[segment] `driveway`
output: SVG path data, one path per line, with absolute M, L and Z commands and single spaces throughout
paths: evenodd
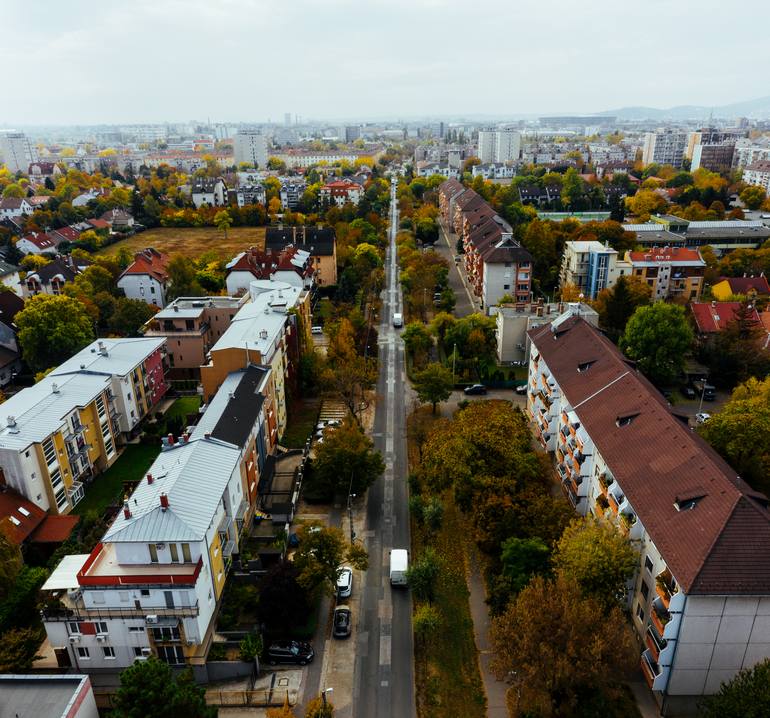
M 458 317 L 463 317 L 481 310 L 461 275 L 462 267 L 454 262 L 454 257 L 457 253 L 456 249 L 457 237 L 454 233 L 449 233 L 439 221 L 440 237 L 434 246 L 434 250 L 447 260 L 450 266 L 448 278 L 449 285 L 455 294 L 456 300 L 454 315 Z

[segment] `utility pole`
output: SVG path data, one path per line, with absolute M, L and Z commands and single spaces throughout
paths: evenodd
M 455 374 L 456 352 L 456 341 L 453 346 L 452 361 L 452 367 L 453 385 L 455 382 Z

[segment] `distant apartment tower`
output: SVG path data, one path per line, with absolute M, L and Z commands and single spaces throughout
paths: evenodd
M 655 163 L 660 164 L 669 164 L 678 168 L 682 166 L 688 144 L 688 133 L 669 130 L 646 133 L 642 159 L 644 165 Z
M 352 142 L 361 138 L 361 129 L 360 125 L 352 125 L 348 126 L 345 126 L 344 131 L 344 138 L 343 138 L 345 142 Z
M 521 137 L 519 132 L 509 129 L 500 130 L 479 130 L 478 155 L 483 164 L 512 162 L 519 158 L 521 143 Z
M 736 141 L 740 135 L 733 131 L 724 131 L 712 128 L 704 128 L 689 134 L 688 144 L 685 156 L 691 160 L 690 170 L 693 171 L 702 167 L 710 171 L 725 172 L 729 171 L 733 163 Z
M 234 157 L 236 165 L 245 164 L 261 169 L 266 168 L 268 160 L 267 143 L 267 137 L 257 130 L 239 130 L 236 134 L 234 140 Z
M 36 148 L 31 144 L 25 134 L 21 132 L 6 132 L 0 134 L 0 147 L 5 164 L 9 171 L 13 173 L 20 172 L 27 172 L 31 163 L 38 161 L 38 156 Z

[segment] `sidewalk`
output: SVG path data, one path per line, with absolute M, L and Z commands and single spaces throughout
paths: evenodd
M 490 669 L 490 662 L 493 656 L 489 640 L 489 631 L 490 621 L 483 579 L 479 566 L 479 561 L 475 560 L 475 556 L 471 554 L 469 575 L 470 609 L 474 627 L 475 642 L 479 653 L 479 666 L 487 700 L 487 718 L 508 718 L 506 703 L 507 684 L 497 679 Z

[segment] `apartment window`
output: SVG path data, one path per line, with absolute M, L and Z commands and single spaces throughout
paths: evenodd
M 80 623 L 72 621 L 74 622 L 68 622 L 68 627 L 69 633 L 74 634 L 80 634 L 80 629 L 79 624 Z
M 105 418 L 105 405 L 102 396 L 98 396 L 96 399 L 96 406 L 98 414 L 101 419 Z
M 159 646 L 157 649 L 159 659 L 169 664 L 175 665 L 180 664 L 184 664 L 184 654 L 182 648 L 179 646 Z
M 646 601 L 648 599 L 649 595 L 649 587 L 645 581 L 642 581 L 641 584 L 640 588 L 640 592 Z
M 504 290 L 509 290 L 510 288 L 510 284 L 506 284 L 502 286 Z
M 144 654 L 143 653 L 142 647 L 135 646 L 134 648 L 133 646 L 133 652 L 135 657 L 140 657 Z
M 192 563 L 190 548 L 190 543 L 181 543 L 183 559 L 184 563 Z
M 107 622 L 102 621 L 98 621 L 94 623 L 97 633 L 108 633 L 108 626 Z
M 44 455 L 47 465 L 50 465 L 54 463 L 56 459 L 56 453 L 54 445 L 52 439 L 48 438 L 42 445 Z
M 141 589 L 141 593 L 140 591 L 142 597 L 149 597 L 150 595 L 150 590 L 148 589 Z
M 130 633 L 144 633 L 146 629 L 142 626 L 130 626 L 128 630 L 129 630 Z
M 78 646 L 77 649 L 78 658 L 85 660 L 90 660 L 90 652 L 88 647 L 84 647 Z
M 653 568 L 653 563 L 649 556 L 645 555 L 644 565 L 646 570 L 651 574 L 652 574 Z
M 113 660 L 116 658 L 115 649 L 109 646 L 102 647 L 103 657 L 109 660 Z
M 641 604 L 642 603 L 637 603 L 636 614 L 637 618 L 641 621 L 640 622 L 644 623 L 645 617 L 645 613 L 644 609 Z
M 171 562 L 175 563 L 179 563 L 178 547 L 175 543 L 171 543 L 169 546 L 171 558 Z
M 148 547 L 150 555 L 150 559 L 152 563 L 158 563 L 158 553 L 157 548 L 155 544 L 148 544 Z
M 155 641 L 162 642 L 176 641 L 180 640 L 180 633 L 178 627 L 161 627 L 157 628 L 152 628 Z
M 185 320 L 186 330 L 190 331 L 194 330 L 194 321 L 192 320 Z
M 150 289 L 151 294 L 155 294 L 155 286 L 151 284 Z

